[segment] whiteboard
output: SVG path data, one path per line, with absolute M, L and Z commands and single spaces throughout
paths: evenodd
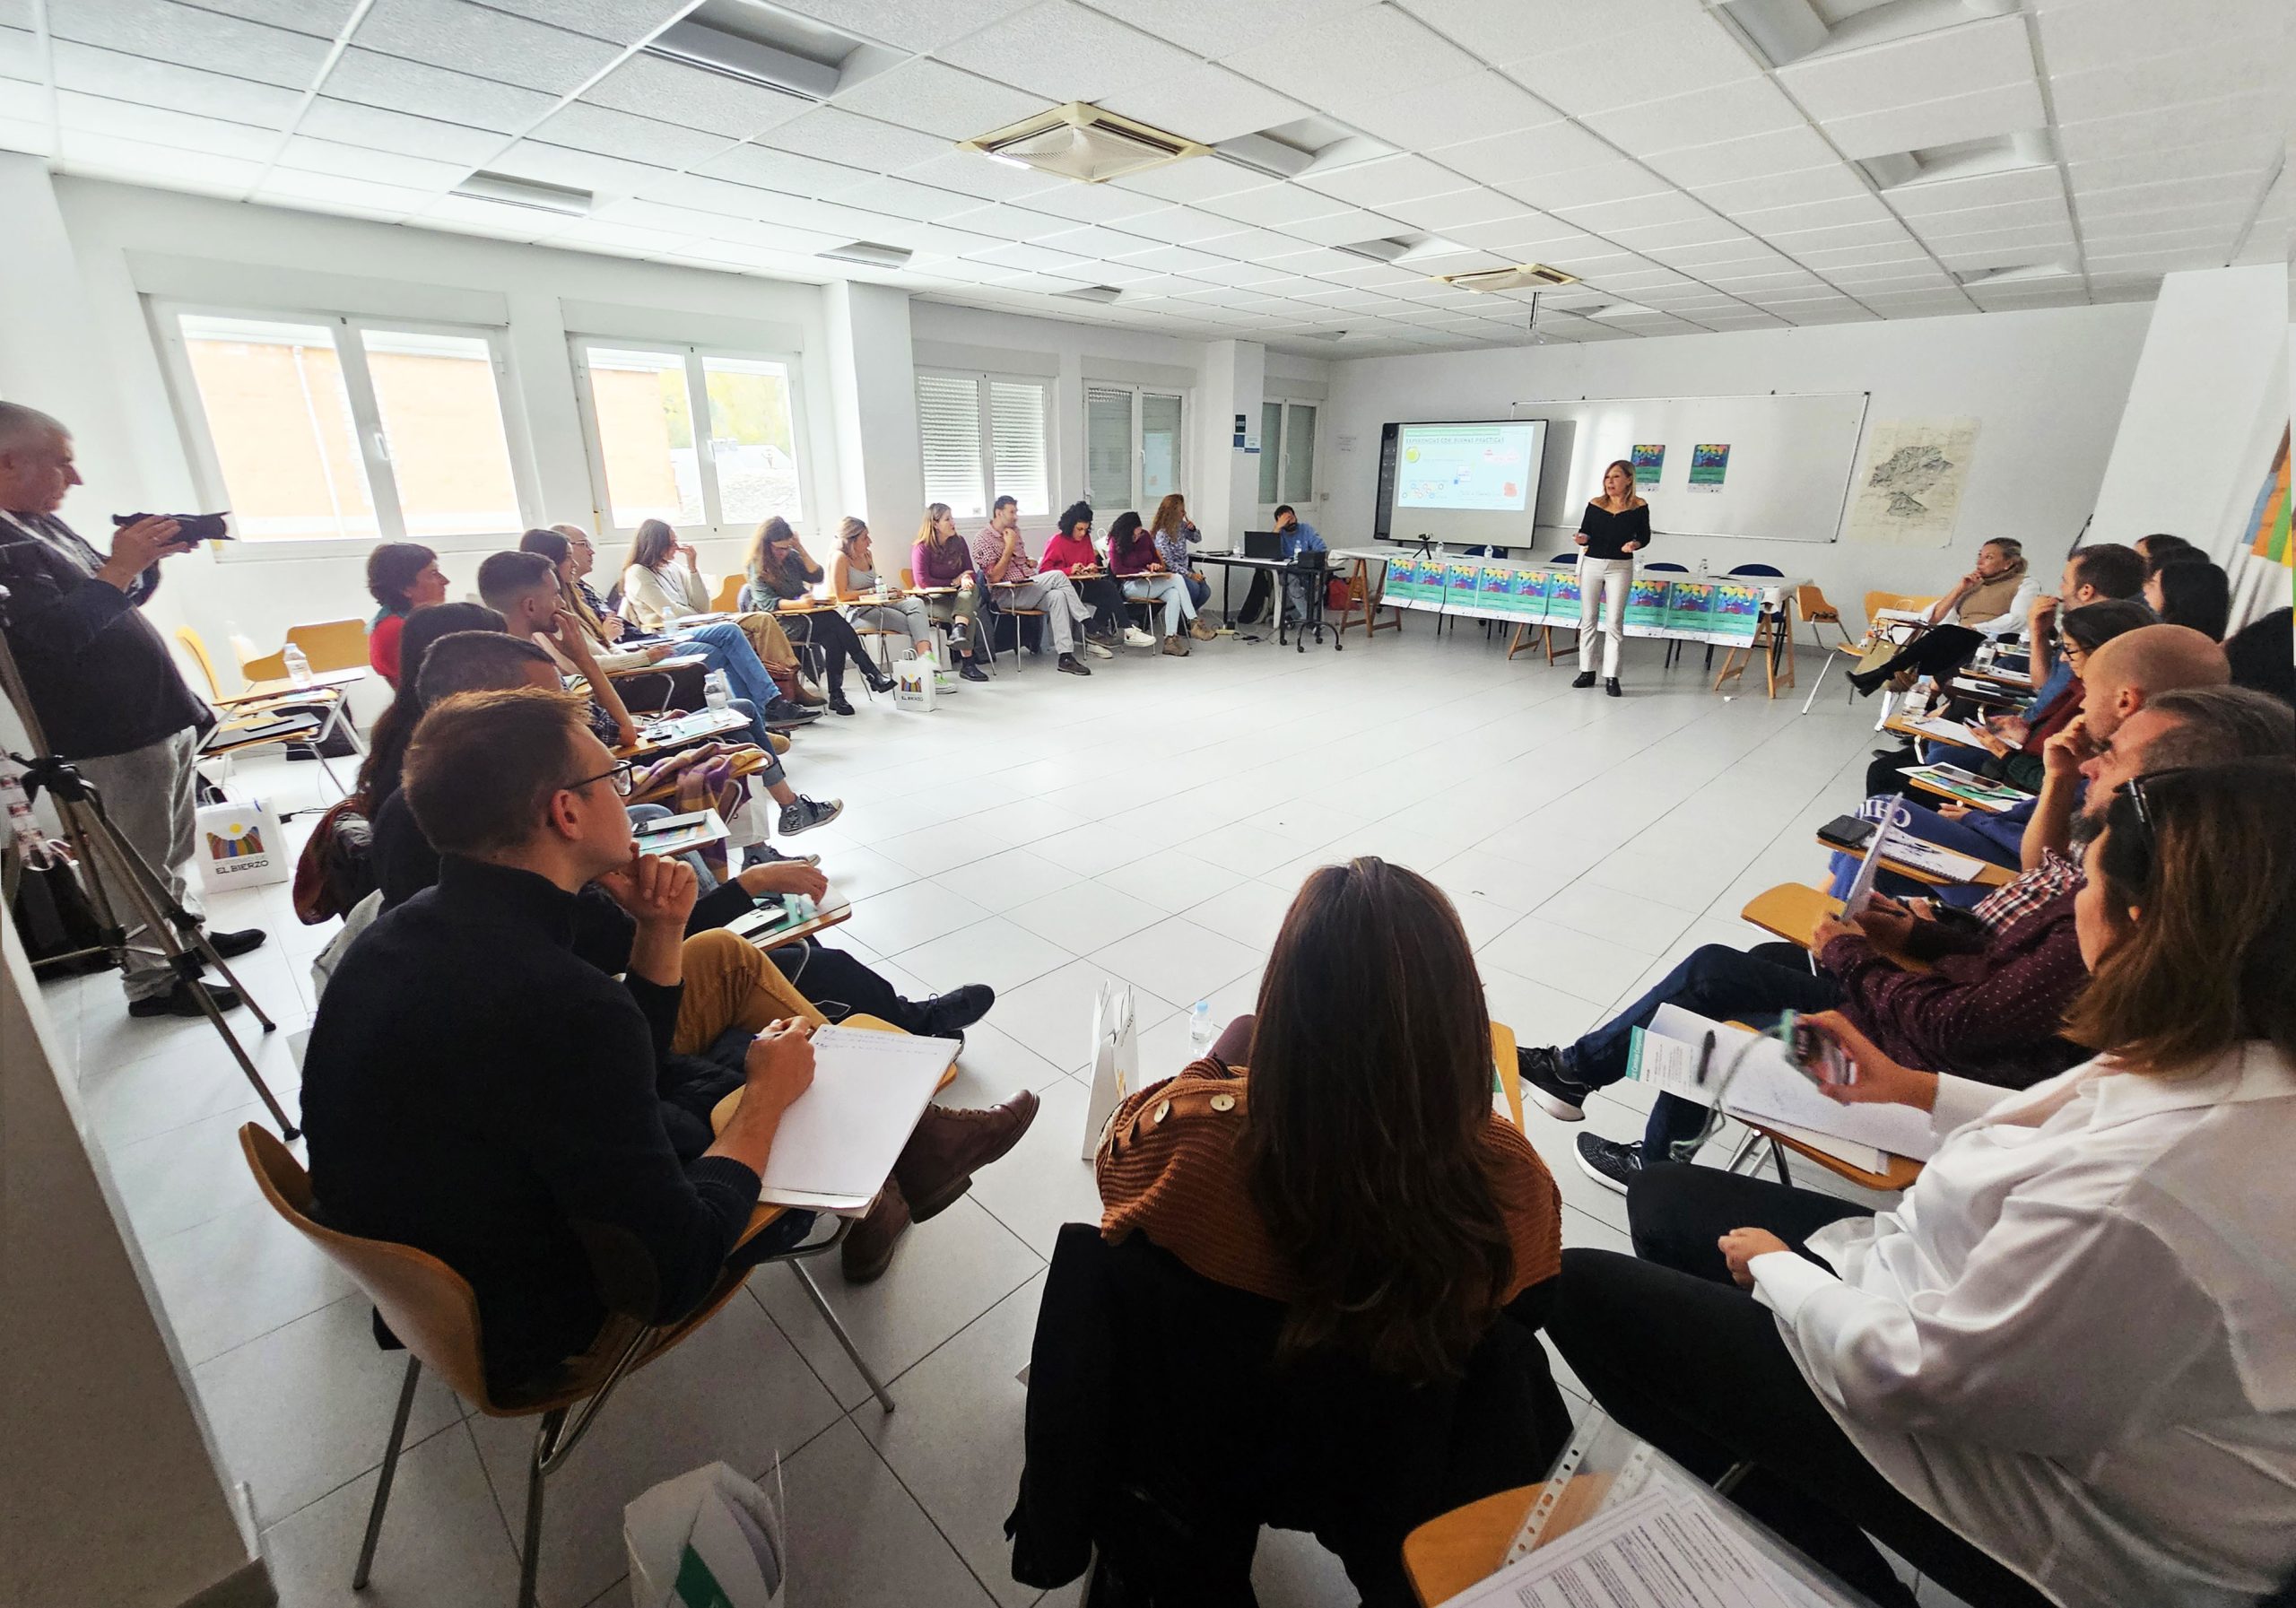
M 1629 458 L 1638 444 L 1662 444 L 1666 450 L 1658 483 L 1637 486 L 1650 504 L 1654 533 L 1822 543 L 1839 539 L 1869 402 L 1868 393 L 1857 392 L 1677 398 L 1636 398 L 1519 402 L 1512 404 L 1512 417 L 1550 421 L 1536 517 L 1540 531 L 1575 532 L 1585 503 L 1600 493 L 1604 468 L 1613 460 Z M 1695 445 L 1728 444 L 1729 459 L 1718 488 L 1692 490 L 1690 474 Z

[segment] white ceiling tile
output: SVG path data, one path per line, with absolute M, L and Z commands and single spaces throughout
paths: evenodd
M 1749 236 L 1735 236 L 1724 239 L 1691 246 L 1671 247 L 1656 243 L 1639 246 L 1652 257 L 1703 278 L 1703 270 L 1718 265 L 1754 262 L 1782 263 L 1783 259 L 1767 245 Z
M 1323 246 L 1345 246 L 1409 232 L 1399 221 L 1381 213 L 1364 211 L 1351 211 L 1284 225 L 1284 233 Z
M 1801 126 L 1749 137 L 1685 146 L 1641 157 L 1644 163 L 1674 182 L 1685 187 L 1706 186 L 1839 164 L 1835 152 L 1813 128 Z
M 1692 248 L 1739 241 L 1746 239 L 1743 232 L 1726 219 L 1706 216 L 1680 222 L 1652 225 L 1606 228 L 1604 233 L 1622 244 L 1645 253 L 1663 248 Z
M 1442 231 L 1444 237 L 1465 246 L 1505 252 L 1526 248 L 1585 249 L 1593 244 L 1592 238 L 1546 213 L 1532 211 L 1487 223 L 1453 226 Z
M 1789 128 L 1805 128 L 1805 118 L 1780 90 L 1767 78 L 1744 78 L 1676 96 L 1586 117 L 1586 125 L 1631 154 L 1669 150 L 1686 145 L 1750 137 Z
M 1820 167 L 1695 187 L 1692 193 L 1709 205 L 1730 215 L 1768 208 L 1819 202 L 1871 194 L 1867 186 L 1847 164 L 1833 162 Z
M 1265 231 L 1252 230 L 1239 231 L 1235 221 L 1182 206 L 1170 206 L 1123 219 L 1123 229 L 1127 233 L 1183 244 L 1196 245 L 1223 256 L 1237 257 L 1246 254 L 1242 245 L 1233 250 L 1220 243 L 1228 238 L 1250 239 Z M 1266 238 L 1281 240 L 1283 237 L 1270 235 Z M 1250 248 L 1256 253 L 1264 248 Z
M 1616 153 L 1604 142 L 1578 126 L 1558 122 L 1448 146 L 1429 153 L 1442 165 L 1483 183 L 1502 185 L 1576 169 L 1614 158 Z
M 1826 122 L 2003 86 L 2032 83 L 2035 73 L 2023 16 L 2013 13 L 1923 32 L 1861 49 L 1819 53 L 1779 68 L 1778 78 L 1814 119 Z
M 929 161 L 900 169 L 901 178 L 976 196 L 984 201 L 1013 201 L 1071 182 L 1064 178 L 998 162 L 976 152 L 952 150 Z
M 1346 109 L 1349 123 L 1399 147 L 1425 151 L 1453 143 L 1492 137 L 1557 122 L 1558 113 L 1509 79 L 1493 71 L 1479 70 L 1469 75 L 1361 102 Z
M 569 227 L 546 236 L 547 243 L 649 255 L 677 249 L 699 238 L 677 232 L 614 222 L 593 217 L 573 222 Z
M 58 39 L 51 47 L 57 88 L 117 99 L 125 99 L 244 123 L 284 127 L 301 99 L 287 89 Z
M 942 59 L 1044 97 L 1048 101 L 1099 100 L 1119 91 L 1138 78 L 1182 74 L 1196 63 L 1187 53 L 1071 0 L 1039 0 L 1037 4 L 935 51 Z
M 1358 206 L 1376 208 L 1387 203 L 1447 194 L 1473 187 L 1474 182 L 1422 156 L 1406 153 L 1387 157 L 1323 173 L 1310 172 L 1299 176 L 1297 184 Z
M 2069 119 L 2059 107 L 2057 142 L 2059 153 L 2070 162 L 2128 156 L 2213 141 L 2279 135 L 2285 117 L 2284 97 L 2254 91 L 2220 97 L 2169 109 L 2126 111 L 2089 119 Z
M 280 143 L 280 131 L 156 107 L 65 91 L 57 96 L 57 115 L 63 126 L 256 161 L 266 161 Z
M 355 12 L 358 0 L 183 0 L 196 8 L 308 33 L 332 39 Z
M 1716 20 L 1702 10 L 1692 7 L 1681 14 L 1631 30 L 1600 29 L 1552 38 L 1549 44 L 1561 46 L 1497 65 L 1544 100 L 1575 116 L 1583 117 L 1686 94 L 1761 75 L 1761 68 Z
M 639 43 L 691 8 L 686 0 L 485 0 L 493 8 L 624 46 Z
M 1108 187 L 1169 201 L 1195 204 L 1212 198 L 1260 187 L 1268 182 L 1265 176 L 1216 157 L 1178 161 L 1109 182 Z
M 925 57 L 917 57 L 871 76 L 833 96 L 832 104 L 844 110 L 928 133 L 946 141 L 957 141 L 1000 128 L 1047 109 L 1051 102 L 1045 98 Z
M 38 37 L 30 30 L 0 26 L 0 80 L 39 82 L 45 78 L 44 57 Z
M 1057 272 L 1082 266 L 1085 260 L 1074 255 L 1025 242 L 1008 242 L 967 255 L 973 260 L 1015 270 L 1036 272 Z
M 1856 159 L 1958 143 L 2045 127 L 2046 117 L 2038 84 L 2028 81 L 1889 109 L 1826 120 L 1826 131 L 1846 156 Z
M 1912 239 L 1904 226 L 1893 219 L 1776 233 L 1761 237 L 1782 252 L 1795 256 L 1805 250 L 1825 250 L 1863 245 L 1903 245 Z
M 469 170 L 465 165 L 322 140 L 299 135 L 288 140 L 277 159 L 280 166 L 317 175 L 330 175 L 404 187 L 432 196 L 460 182 Z
M 1679 191 L 1663 189 L 1655 193 L 1577 205 L 1556 205 L 1553 210 L 1569 223 L 1595 234 L 1610 235 L 1615 229 L 1712 221 L 1712 212 L 1699 201 Z
M 583 93 L 583 99 L 622 111 L 669 120 L 735 138 L 750 138 L 814 109 L 813 101 L 642 52 L 630 58 Z
M 1489 188 L 1477 187 L 1412 201 L 1389 203 L 1380 210 L 1418 229 L 1459 239 L 1456 231 L 1464 228 L 1504 226 L 1509 230 L 1509 239 L 1520 238 L 1526 214 L 1522 203 Z
M 330 48 L 327 39 L 170 4 L 170 0 L 48 0 L 48 28 L 52 39 L 100 46 L 187 67 L 300 90 L 308 88 L 324 64 Z
M 1387 5 L 1372 5 L 1324 20 L 1312 29 L 1254 45 L 1222 58 L 1231 68 L 1310 105 L 1331 109 L 1342 117 L 1349 104 L 1397 94 L 1470 74 L 1482 64 L 1412 17 Z
M 821 105 L 759 135 L 759 143 L 847 165 L 891 173 L 946 153 L 949 143 L 936 136 Z
M 1283 272 L 1254 262 L 1215 260 L 1188 270 L 1191 275 L 1221 285 L 1231 287 L 1259 287 L 1289 276 Z
M 1530 205 L 1558 213 L 1567 208 L 1670 192 L 1670 186 L 1636 163 L 1622 158 L 1610 158 L 1585 167 L 1501 184 L 1496 187 Z
M 1325 20 L 1361 7 L 1367 0 L 1254 0 L 1249 5 L 1236 5 L 1232 0 L 1092 0 L 1095 7 L 1200 56 L 1219 57 L 1258 39 L 1290 35 L 1320 25 Z
M 589 191 L 597 196 L 629 196 L 651 192 L 666 178 L 670 170 L 653 165 L 626 161 L 591 151 L 569 148 L 535 140 L 520 141 L 489 161 L 490 171 Z
M 1239 261 L 1256 262 L 1295 253 L 1300 248 L 1299 239 L 1292 235 L 1271 230 L 1254 228 L 1237 229 L 1234 221 L 1210 214 L 1196 214 L 1221 226 L 1220 234 L 1187 239 L 1159 227 L 1162 213 L 1128 221 L 1126 227 L 1134 233 L 1158 239 L 1169 239 L 1196 247 L 1216 256 Z
M 1269 265 L 1293 274 L 1313 275 L 1353 266 L 1362 259 L 1330 248 L 1318 247 L 1271 260 Z M 1478 259 L 1475 265 L 1500 265 L 1494 260 L 1486 262 Z M 1424 265 L 1431 267 L 1434 258 Z M 1443 270 L 1456 272 L 1456 268 Z
M 2071 232 L 2049 227 L 2023 230 L 2006 230 L 1938 242 L 1933 248 L 1939 262 L 1948 268 L 1957 270 L 2010 262 L 2039 262 L 2069 255 L 2073 249 Z
M 607 42 L 507 14 L 463 0 L 376 0 L 352 37 L 360 48 L 442 67 L 483 63 L 490 77 L 559 95 L 571 91 L 613 62 L 618 51 Z
M 825 22 L 840 30 L 916 51 L 937 51 L 939 48 L 1007 16 L 1025 0 L 779 0 L 779 8 Z
M 336 175 L 300 170 L 282 166 L 273 169 L 252 198 L 258 202 L 396 221 L 427 205 L 438 196 L 436 188 L 414 188 Z
M 801 198 L 698 173 L 657 172 L 636 193 L 649 200 L 700 213 L 730 217 L 751 217 L 787 215 L 782 209 L 798 203 Z
M 2064 181 L 2056 166 L 2052 165 L 2011 169 L 1963 178 L 1910 183 L 1895 187 L 1883 193 L 1883 200 L 1901 216 L 1914 218 L 1999 204 L 2062 200 Z
M 872 171 L 752 143 L 734 146 L 694 169 L 700 175 L 791 195 L 827 196 L 846 193 L 879 177 Z
M 2224 41 L 2212 40 L 2195 48 L 2080 73 L 2050 72 L 2051 93 L 2059 119 L 2068 123 L 2178 106 L 2249 91 L 2286 91 L 2288 46 L 2228 49 Z
M 2267 175 L 2260 170 L 2205 179 L 2182 179 L 2105 189 L 2075 189 L 2075 200 L 2085 220 L 2177 208 L 2208 209 L 2236 208 L 2244 213 L 2257 204 Z
M 121 138 L 92 132 L 65 129 L 60 140 L 60 158 L 68 170 L 120 177 L 213 195 L 235 196 L 244 193 L 262 173 L 262 164 L 158 143 Z
M 1208 144 L 1291 123 L 1305 115 L 1309 109 L 1223 67 L 1204 62 L 1168 74 L 1142 74 L 1105 97 L 1100 103 L 1111 110 L 1187 139 Z
M 551 95 L 389 55 L 354 48 L 345 50 L 324 82 L 323 90 L 330 97 L 472 126 L 512 131 L 530 125 L 552 108 Z M 474 222 L 473 218 L 457 213 L 439 215 L 452 222 Z
M 323 97 L 312 100 L 297 126 L 300 131 L 321 138 L 475 167 L 503 146 L 500 133 Z
M 1006 239 L 1035 239 L 1060 232 L 1070 227 L 1072 222 L 1002 204 L 993 204 L 956 215 L 946 222 L 952 226 Z
M 898 178 L 880 177 L 855 187 L 835 197 L 845 204 L 918 222 L 939 222 L 978 208 L 978 199 Z
M 1166 244 L 1142 242 L 1140 248 L 1110 254 L 1112 259 L 1174 274 L 1189 274 L 1200 268 L 1218 265 L 1226 260 L 1198 250 Z
M 2259 129 L 2243 136 L 2190 144 L 2151 147 L 2125 155 L 2070 161 L 2066 171 L 2076 194 L 2166 180 L 2205 178 L 2225 174 L 2265 172 L 2284 150 L 2284 141 L 2277 130 Z
M 1266 228 L 1282 229 L 1307 219 L 1349 210 L 1344 204 L 1326 196 L 1292 185 L 1280 183 L 1206 200 L 1198 204 L 1200 210 Z
M 1864 223 L 1884 222 L 1891 219 L 1890 210 L 1868 192 L 1832 199 L 1747 211 L 1734 211 L 1727 214 L 1747 231 L 1767 239 L 1779 235 Z
M 1799 254 L 1797 259 L 1806 266 L 1832 277 L 1854 272 L 1879 270 L 1892 273 L 1903 271 L 1904 265 L 1928 262 L 1927 254 L 1917 243 L 1904 242 L 1809 250 Z
M 557 145 L 663 167 L 683 168 L 696 165 L 729 148 L 727 136 L 577 100 L 555 113 L 533 131 L 530 137 Z
M 1161 209 L 1156 199 L 1108 186 L 1068 182 L 1028 196 L 1019 205 L 1074 222 L 1121 224 L 1127 220 Z

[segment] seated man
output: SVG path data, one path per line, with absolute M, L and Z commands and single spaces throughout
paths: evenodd
M 1327 545 L 1316 528 L 1300 520 L 1292 505 L 1277 506 L 1273 516 L 1274 528 L 1281 537 L 1280 555 L 1288 563 L 1297 561 L 1303 552 L 1328 552 Z M 1267 570 L 1256 571 L 1239 619 L 1247 624 L 1259 621 L 1272 589 Z M 1303 617 L 1306 610 L 1305 581 L 1298 575 L 1286 573 L 1283 583 L 1283 598 L 1287 617 Z
M 974 568 L 996 607 L 1041 609 L 1056 651 L 1057 669 L 1068 674 L 1088 677 L 1091 673 L 1076 656 L 1078 628 L 1092 618 L 1094 611 L 1079 595 L 1066 575 L 1056 569 L 1039 573 L 1020 534 L 1017 500 L 1004 495 L 994 503 L 990 525 L 973 540 Z
M 876 1016 L 914 1034 L 962 1039 L 962 1030 L 987 1015 L 996 995 L 987 985 L 969 985 L 918 1003 L 901 996 L 891 983 L 858 959 L 811 939 L 769 951 L 768 958 L 816 1017 L 822 1006 L 839 1016 L 857 1013 Z M 556 690 L 556 671 L 533 642 L 491 631 L 467 631 L 441 638 L 422 656 L 415 691 L 423 710 L 457 693 L 530 687 Z M 396 787 L 374 805 L 371 856 L 386 910 L 439 882 L 441 858 L 418 826 L 403 787 Z M 689 935 L 709 932 L 753 911 L 763 900 L 796 893 L 819 900 L 827 893 L 827 879 L 809 864 L 788 859 L 750 867 L 723 884 L 707 878 L 687 925 Z M 608 899 L 587 896 L 578 904 L 575 951 L 610 974 L 626 970 L 632 936 L 628 921 Z M 631 812 L 665 815 L 658 806 L 633 805 Z
M 317 1215 L 341 1231 L 411 1244 L 439 1256 L 472 1282 L 479 1304 L 491 1385 L 510 1393 L 594 1344 L 613 1311 L 658 1323 L 690 1310 L 724 1271 L 755 1202 L 778 1118 L 810 1080 L 809 1023 L 754 949 L 720 934 L 698 951 L 683 936 L 697 884 L 681 863 L 636 856 L 611 754 L 585 728 L 577 698 L 523 688 L 455 698 L 428 714 L 409 748 L 404 787 L 422 829 L 446 850 L 440 884 L 378 918 L 343 958 L 314 1026 L 302 1095 Z M 1027 1093 L 986 1113 L 928 1109 L 847 1249 L 848 1265 L 874 1278 L 907 1221 L 939 1212 L 969 1188 L 972 1171 L 1006 1153 L 1033 1119 L 1035 1099 Z M 760 1036 L 744 1055 L 745 1096 L 729 1126 L 697 1160 L 681 1162 L 664 1127 L 656 1085 L 664 1056 L 694 1051 L 733 1027 Z M 568 943 L 580 891 L 596 882 L 626 911 L 635 926 L 627 978 L 619 982 L 573 954 Z
M 2032 867 L 1966 914 L 1880 901 L 1857 922 L 1825 921 L 1816 934 L 1817 974 L 1796 945 L 1763 945 L 1749 954 L 1723 945 L 1704 945 L 1629 1010 L 1568 1047 L 1518 1050 L 1518 1067 L 1541 1107 L 1562 1121 L 1581 1120 L 1587 1095 L 1624 1076 L 1632 1027 L 1647 1025 L 1659 1004 L 1673 1003 L 1711 1018 L 1766 1025 L 1782 1010 L 1839 1010 L 1878 1044 L 1895 1041 L 1933 1064 L 1984 1082 L 2021 1089 L 2079 1062 L 2087 1053 L 2057 1036 L 2057 1023 L 2087 979 L 2074 928 L 2074 902 L 2083 882 L 2077 851 L 2100 827 L 2113 795 L 2126 780 L 2153 771 L 2296 754 L 2296 717 L 2274 700 L 2226 687 L 2166 692 L 2119 724 L 2112 747 L 2082 762 L 2090 782 L 2082 812 L 2053 843 L 2036 838 Z M 1582 1135 L 1576 1143 L 1582 1170 L 1620 1190 L 1642 1167 L 1667 1160 L 1670 1143 L 1695 1134 L 1703 1115 L 1691 1103 L 1663 1096 L 1654 1107 L 1640 1145 Z M 1892 962 L 1875 945 L 1937 959 L 1935 971 L 1917 975 Z M 2068 733 L 2050 743 L 2052 773 L 2063 777 L 2074 763 Z
M 639 734 L 609 680 L 597 667 L 585 635 L 564 609 L 556 569 L 539 553 L 517 552 L 489 555 L 477 571 L 481 594 L 487 604 L 502 613 L 509 634 L 536 643 L 555 659 L 563 658 L 588 685 L 593 700 L 592 728 L 604 740 L 610 734 L 618 747 L 634 747 Z M 778 830 L 787 837 L 828 823 L 842 812 L 842 801 L 819 801 L 799 795 L 789 783 L 774 750 L 773 740 L 755 706 L 736 698 L 729 705 L 750 718 L 752 742 L 767 762 L 755 773 L 769 795 L 779 807 Z

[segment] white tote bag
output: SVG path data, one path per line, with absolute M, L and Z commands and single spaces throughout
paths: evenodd
M 1118 1105 L 1139 1086 L 1138 1048 L 1134 998 L 1128 984 L 1103 981 L 1096 995 L 1093 1018 L 1091 1095 L 1082 1148 L 1083 1160 L 1091 1160 L 1096 1153 L 1103 1129 Z
M 787 1533 L 778 1460 L 768 1478 L 771 1492 L 718 1461 L 647 1490 L 625 1508 L 624 1536 L 634 1608 L 778 1608 L 787 1597 Z
M 287 851 L 283 824 L 277 813 L 265 801 L 254 800 L 202 806 L 196 811 L 196 858 L 204 889 L 212 894 L 234 886 L 259 886 L 288 882 L 293 875 L 296 856 Z

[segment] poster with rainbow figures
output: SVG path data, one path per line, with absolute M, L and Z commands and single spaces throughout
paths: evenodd
M 1549 592 L 1554 571 L 1544 565 L 1518 567 L 1511 571 L 1509 583 L 1515 617 L 1525 621 L 1543 621 L 1549 617 Z
M 1761 586 L 1725 580 L 1714 583 L 1714 602 L 1705 639 L 1728 645 L 1750 644 L 1757 633 L 1764 594 Z
M 1442 595 L 1439 564 L 1430 563 L 1414 555 L 1395 557 L 1387 563 L 1381 600 L 1387 604 L 1416 608 L 1439 608 Z M 1434 574 L 1431 587 L 1429 580 L 1431 570 Z
M 1666 627 L 1668 634 L 1704 640 L 1710 634 L 1716 599 L 1716 584 L 1710 581 L 1677 579 L 1670 587 L 1667 605 Z
M 1444 565 L 1447 592 L 1444 605 L 1445 613 L 1469 617 L 1483 617 L 1487 613 L 1480 595 L 1482 563 L 1479 559 L 1449 559 Z
M 1624 620 L 1624 631 L 1631 636 L 1649 636 L 1663 633 L 1667 624 L 1667 602 L 1670 582 L 1667 576 L 1639 574 L 1631 582 Z

